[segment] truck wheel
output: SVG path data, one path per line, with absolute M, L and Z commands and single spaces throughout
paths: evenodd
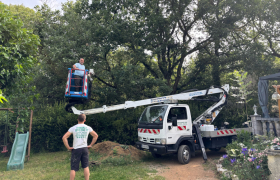
M 181 164 L 185 164 L 189 163 L 191 157 L 191 153 L 190 149 L 188 145 L 182 145 L 179 147 L 178 154 L 178 160 Z
M 151 153 L 154 158 L 160 158 L 162 156 L 159 154 L 157 154 L 153 152 Z
M 218 147 L 216 148 L 208 148 L 212 151 L 218 152 L 221 148 L 222 147 Z

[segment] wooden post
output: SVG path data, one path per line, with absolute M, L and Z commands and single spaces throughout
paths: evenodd
M 16 121 L 16 129 L 15 129 L 15 135 L 18 132 L 18 120 Z M 18 119 L 18 118 L 17 118 Z
M 33 110 L 31 110 L 30 119 L 29 134 L 28 150 L 28 162 L 30 158 L 31 141 L 31 137 L 32 129 L 32 124 L 33 114 Z
M 18 131 L 19 121 L 18 120 L 20 116 L 19 113 L 20 112 L 18 108 L 18 116 L 16 122 L 16 128 L 15 135 Z

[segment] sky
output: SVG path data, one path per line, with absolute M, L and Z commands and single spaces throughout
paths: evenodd
M 42 2 L 47 2 L 48 5 L 53 9 L 61 10 L 61 3 L 64 3 L 68 1 L 69 0 L 0 0 L 3 3 L 9 5 L 9 4 L 16 5 L 23 5 L 30 8 L 35 9 L 33 8 L 37 5 L 42 5 Z

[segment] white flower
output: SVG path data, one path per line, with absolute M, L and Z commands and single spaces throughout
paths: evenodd
M 245 145 L 243 143 L 239 143 L 239 146 L 243 148 Z

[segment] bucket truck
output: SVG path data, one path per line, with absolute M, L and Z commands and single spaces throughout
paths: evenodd
M 138 123 L 138 142 L 136 142 L 136 147 L 141 150 L 147 150 L 151 152 L 154 157 L 159 157 L 164 154 L 177 153 L 178 161 L 182 164 L 186 164 L 190 161 L 191 156 L 195 156 L 195 150 L 202 150 L 204 160 L 206 161 L 207 157 L 205 149 L 218 150 L 222 147 L 224 147 L 234 139 L 240 130 L 250 131 L 250 128 L 228 129 L 215 130 L 213 125 L 211 125 L 219 113 L 226 104 L 229 90 L 229 85 L 227 84 L 221 87 L 211 87 L 205 90 L 198 90 L 160 97 L 136 101 L 127 101 L 123 104 L 110 106 L 103 105 L 103 107 L 86 110 L 77 110 L 74 106 L 71 107 L 74 114 L 85 114 L 87 115 L 123 109 L 134 108 L 140 106 L 151 105 L 146 108 L 140 117 Z M 211 101 L 215 103 L 195 119 L 192 119 L 190 109 L 187 104 L 179 104 L 177 100 L 192 100 Z M 211 96 L 218 93 L 219 97 Z

